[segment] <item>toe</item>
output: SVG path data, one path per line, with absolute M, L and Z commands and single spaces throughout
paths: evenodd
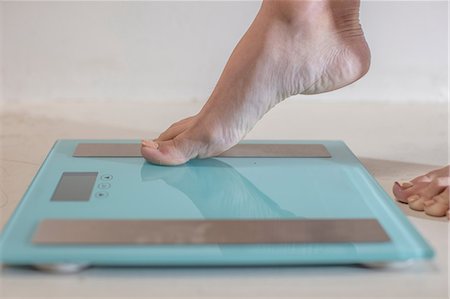
M 415 194 L 417 195 L 413 195 L 407 198 L 408 204 L 411 209 L 418 211 L 424 211 L 425 204 L 426 198 L 422 196 Z
M 415 195 L 419 194 L 420 190 L 424 189 L 430 183 L 420 182 L 416 182 L 413 186 L 405 188 L 405 187 L 396 182 L 393 187 L 393 192 L 397 200 L 404 203 L 408 203 L 408 198 L 414 195 Z
M 450 177 L 450 166 L 445 166 L 445 167 L 431 171 L 424 175 L 420 176 L 417 177 L 410 181 L 414 184 L 418 183 L 419 182 L 428 183 L 437 178 L 448 177 L 446 178 Z
M 447 187 L 443 192 L 435 196 L 430 200 L 425 203 L 425 213 L 432 216 L 440 217 L 444 216 L 448 213 L 449 207 L 449 188 Z
M 195 151 L 185 146 L 181 143 L 176 138 L 166 141 L 161 141 L 156 142 L 150 141 L 143 142 L 141 148 L 141 153 L 146 160 L 151 163 L 159 165 L 178 165 L 186 163 L 189 160 L 194 157 L 192 153 Z
M 159 136 L 155 141 L 165 141 L 173 139 L 180 134 L 186 130 L 187 126 L 188 125 L 179 124 L 181 125 L 173 126 L 172 126 L 162 133 Z
M 167 129 L 162 133 L 159 136 L 155 141 L 166 141 L 174 138 L 181 133 L 191 126 L 191 124 L 195 117 L 191 115 L 191 117 L 186 118 L 174 123 Z
M 427 176 L 433 179 L 439 177 L 450 177 L 450 165 L 443 167 L 439 169 L 434 170 L 430 172 L 425 176 Z
M 392 190 L 395 197 L 398 201 L 405 203 L 407 203 L 406 197 L 404 191 L 409 188 L 415 186 L 410 182 L 402 182 L 404 183 L 395 182 L 395 183 L 393 186 L 393 190 Z
M 428 198 L 432 198 L 437 195 L 441 193 L 449 186 L 450 178 L 448 177 L 437 177 L 439 178 L 434 178 L 429 184 L 424 187 L 419 189 L 417 193 L 418 194 Z
M 450 179 L 446 177 L 433 178 L 430 182 L 421 181 L 411 182 L 414 186 L 404 185 L 403 186 L 396 182 L 393 187 L 393 192 L 397 200 L 405 203 L 408 202 L 408 198 L 414 195 L 420 195 L 424 197 L 429 199 L 436 195 L 441 193 L 449 185 Z
M 415 178 L 411 180 L 411 183 L 415 184 L 420 183 L 428 183 L 432 181 L 435 176 L 433 174 L 429 173 L 428 174 L 422 175 Z

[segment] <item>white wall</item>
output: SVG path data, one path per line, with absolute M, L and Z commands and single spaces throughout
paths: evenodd
M 0 52 L 3 77 L 2 99 L 6 101 L 69 100 L 73 99 L 94 100 L 198 101 L 206 100 L 234 46 L 250 24 L 259 8 L 261 2 L 202 2 L 28 2 L 2 1 Z M 364 1 L 362 5 L 361 18 L 372 53 L 372 68 L 364 79 L 349 87 L 323 95 L 298 97 L 304 99 L 400 101 L 446 101 L 448 97 L 448 9 L 446 1 L 400 1 Z
M 3 19 L 3 6 L 1 2 L 0 4 L 0 104 L 2 103 L 1 100 L 2 102 L 4 92 L 3 81 L 4 83 L 3 74 L 4 70 L 3 63 Z

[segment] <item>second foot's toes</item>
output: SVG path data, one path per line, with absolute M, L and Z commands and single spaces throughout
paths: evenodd
M 443 192 L 424 202 L 424 206 L 425 213 L 431 216 L 441 217 L 447 215 L 448 215 L 449 207 L 449 188 L 447 187 Z
M 418 211 L 422 211 L 431 216 L 440 217 L 447 216 L 450 220 L 449 203 L 449 192 L 450 180 L 449 165 L 440 169 L 430 172 L 425 175 L 417 177 L 409 182 L 401 183 L 396 182 L 393 187 L 393 192 L 397 200 L 404 203 L 407 203 L 411 209 Z
M 437 177 L 429 181 L 419 180 L 414 179 L 411 182 L 401 183 L 396 182 L 393 187 L 393 192 L 397 200 L 404 203 L 408 203 L 410 202 L 409 198 L 416 195 L 426 198 L 431 198 L 443 192 L 446 187 L 450 185 L 450 177 Z
M 405 202 L 404 198 L 411 209 L 419 211 L 424 211 L 426 205 L 431 206 L 431 200 L 442 193 L 447 188 L 448 184 L 448 178 L 437 178 L 428 183 L 419 182 L 412 186 L 408 186 L 404 187 L 403 186 L 401 190 L 397 190 L 396 198 L 400 201 Z

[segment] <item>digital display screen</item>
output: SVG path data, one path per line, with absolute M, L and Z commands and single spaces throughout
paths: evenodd
M 64 172 L 62 175 L 60 180 L 51 199 L 53 201 L 89 201 L 96 179 L 98 172 Z

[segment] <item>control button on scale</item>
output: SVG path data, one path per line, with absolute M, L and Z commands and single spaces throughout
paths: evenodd
M 95 197 L 100 198 L 105 198 L 109 195 L 108 192 L 104 191 L 99 191 L 101 192 L 96 192 L 95 195 Z
M 100 183 L 96 186 L 100 189 L 109 189 L 111 186 L 111 184 L 109 183 Z
M 106 181 L 108 181 L 112 180 L 113 176 L 109 174 L 105 174 L 101 176 L 101 180 Z

